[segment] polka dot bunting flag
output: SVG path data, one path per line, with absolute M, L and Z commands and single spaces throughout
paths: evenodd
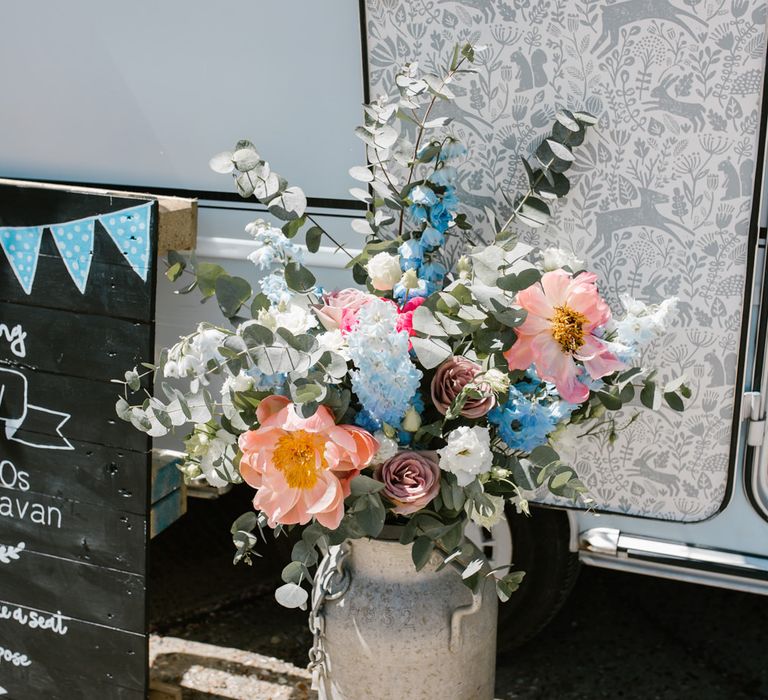
M 135 207 L 99 216 L 98 219 L 135 272 L 146 282 L 148 276 L 150 253 L 150 220 L 152 203 L 147 203 Z
M 40 226 L 33 227 L 0 227 L 0 243 L 15 275 L 27 295 L 31 293 L 37 267 L 40 247 L 44 227 Z
M 84 295 L 92 260 L 93 252 L 95 219 L 91 218 L 50 226 L 51 233 L 64 263 L 72 279 L 80 291 Z

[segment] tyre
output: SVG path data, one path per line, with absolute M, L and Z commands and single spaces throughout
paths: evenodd
M 490 531 L 473 526 L 473 531 L 467 530 L 467 536 L 483 548 L 493 567 L 512 564 L 514 570 L 526 571 L 526 575 L 520 587 L 506 603 L 501 603 L 499 609 L 498 652 L 504 653 L 524 644 L 538 634 L 556 614 L 565 602 L 577 579 L 579 568 L 578 554 L 569 550 L 570 530 L 567 512 L 546 508 L 533 508 L 531 517 L 518 514 L 512 509 L 508 509 L 506 519 Z

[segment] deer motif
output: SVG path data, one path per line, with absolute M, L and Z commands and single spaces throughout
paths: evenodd
M 642 478 L 654 482 L 664 488 L 669 495 L 675 496 L 679 494 L 680 490 L 680 478 L 678 474 L 670 473 L 663 470 L 666 465 L 667 461 L 666 455 L 655 453 L 649 450 L 644 450 L 637 459 L 632 462 L 633 466 L 626 471 L 626 475 L 631 478 Z M 649 465 L 652 459 L 655 466 Z
M 535 87 L 541 87 L 547 84 L 547 77 L 544 67 L 547 61 L 546 53 L 541 49 L 537 49 L 532 52 L 530 62 L 519 48 L 510 56 L 510 60 L 518 66 L 518 76 L 519 84 L 516 92 L 524 92 L 532 89 Z
M 673 228 L 681 229 L 692 236 L 693 232 L 675 221 L 665 216 L 656 209 L 657 204 L 669 202 L 669 196 L 660 192 L 638 187 L 640 198 L 639 206 L 604 212 L 599 212 L 595 215 L 596 229 L 596 236 L 587 250 L 591 257 L 598 257 L 609 251 L 611 247 L 613 234 L 620 230 L 638 227 L 646 227 L 663 231 L 673 238 L 676 242 L 682 246 L 683 242 Z
M 693 131 L 697 131 L 705 125 L 705 109 L 703 105 L 679 100 L 672 96 L 667 90 L 677 81 L 677 77 L 669 76 L 661 80 L 660 84 L 652 89 L 651 93 L 652 100 L 645 102 L 646 111 L 659 110 L 675 116 L 683 117 L 692 123 Z
M 618 45 L 621 28 L 628 24 L 648 19 L 667 20 L 681 27 L 695 39 L 696 37 L 686 20 L 694 21 L 706 26 L 706 22 L 695 15 L 677 8 L 668 0 L 627 0 L 615 4 L 602 6 L 602 33 L 593 47 L 593 54 L 604 42 L 608 42 L 597 58 L 601 58 Z

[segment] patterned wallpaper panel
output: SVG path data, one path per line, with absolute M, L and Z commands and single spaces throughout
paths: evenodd
M 438 72 L 456 41 L 488 46 L 475 63 L 477 72 L 451 87 L 459 99 L 439 108 L 455 117 L 454 129 L 470 150 L 461 169 L 461 190 L 477 228 L 488 230 L 482 206 L 504 213 L 502 191 L 513 194 L 526 184 L 517 154 L 529 155 L 550 126 L 557 107 L 587 110 L 601 119 L 577 154 L 570 195 L 559 205 L 550 225 L 542 230 L 521 229 L 522 240 L 535 245 L 559 245 L 577 252 L 602 278 L 602 291 L 618 311 L 625 293 L 651 303 L 673 295 L 680 299 L 678 317 L 669 335 L 648 348 L 645 362 L 665 365 L 669 376 L 686 373 L 694 396 L 686 413 L 644 414 L 611 444 L 602 436 L 579 439 L 570 460 L 589 487 L 599 509 L 665 519 L 696 522 L 715 513 L 725 498 L 740 328 L 765 50 L 766 2 L 758 0 L 367 0 L 368 43 L 372 97 L 387 89 L 399 64 L 416 59 L 424 70 Z

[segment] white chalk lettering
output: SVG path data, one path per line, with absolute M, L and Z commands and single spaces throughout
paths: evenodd
M 26 356 L 25 339 L 27 334 L 19 323 L 12 327 L 0 322 L 0 339 L 4 339 L 9 345 L 11 352 L 19 358 L 23 358 Z
M 63 636 L 67 634 L 68 628 L 64 621 L 70 619 L 63 616 L 60 610 L 53 614 L 42 614 L 32 610 L 28 611 L 20 607 L 11 608 L 6 605 L 0 605 L 0 620 L 13 620 L 23 626 L 33 629 L 50 630 L 55 633 Z
M 25 655 L 6 648 L 0 646 L 0 662 L 6 662 L 16 666 L 27 667 L 31 665 L 32 661 Z
M 32 502 L 16 497 L 12 498 L 8 496 L 0 496 L 0 517 L 22 520 L 26 519 L 33 523 L 49 527 L 60 529 L 62 524 L 62 512 L 58 507 Z
M 30 490 L 29 474 L 28 472 L 17 469 L 13 463 L 9 460 L 2 460 L 0 463 L 0 487 L 25 491 Z

